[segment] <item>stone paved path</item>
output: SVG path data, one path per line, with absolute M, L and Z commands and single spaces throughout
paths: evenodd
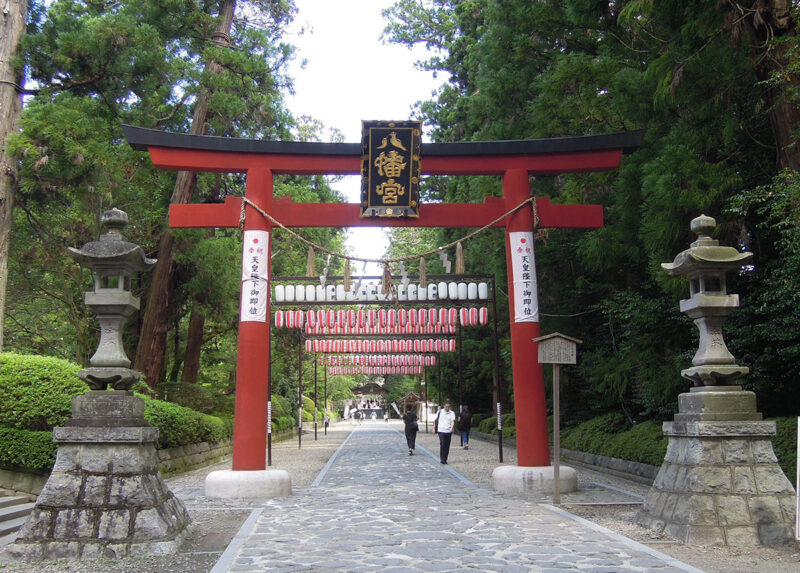
M 254 512 L 211 572 L 300 571 L 386 572 L 390 573 L 462 571 L 539 572 L 589 571 L 594 572 L 651 571 L 699 571 L 692 567 L 552 507 L 512 495 L 496 493 L 486 486 L 472 484 L 428 451 L 418 447 L 416 456 L 408 456 L 404 438 L 396 429 L 369 427 L 354 430 L 310 488 L 296 488 L 291 497 L 270 500 Z

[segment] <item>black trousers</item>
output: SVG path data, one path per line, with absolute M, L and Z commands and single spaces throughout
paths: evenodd
M 440 443 L 440 462 L 447 462 L 451 442 L 452 434 L 448 432 L 448 433 L 439 432 L 438 435 Z
M 413 450 L 414 448 L 415 450 L 415 444 L 416 436 L 417 432 L 413 431 L 415 432 L 406 432 L 405 435 L 407 442 L 408 448 Z

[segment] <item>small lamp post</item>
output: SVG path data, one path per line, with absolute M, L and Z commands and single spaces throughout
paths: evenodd
M 533 339 L 533 342 L 538 342 L 538 360 L 540 364 L 553 363 L 553 390 L 554 434 L 553 442 L 554 504 L 560 504 L 560 388 L 560 364 L 576 364 L 576 346 L 583 341 L 562 334 L 557 332 Z
M 104 390 L 110 386 L 115 390 L 128 391 L 141 377 L 141 373 L 130 369 L 131 362 L 124 353 L 122 341 L 122 332 L 124 325 L 132 314 L 139 309 L 139 299 L 131 293 L 131 276 L 134 272 L 150 270 L 157 260 L 147 258 L 139 246 L 126 241 L 122 231 L 128 223 L 128 215 L 119 209 L 112 209 L 101 214 L 100 221 L 106 228 L 106 232 L 100 236 L 98 241 L 89 242 L 79 249 L 68 247 L 69 254 L 81 265 L 91 269 L 94 279 L 94 289 L 83 294 L 85 303 L 96 315 L 101 329 L 98 347 L 90 362 L 91 367 L 80 371 L 78 375 L 94 390 Z
M 722 329 L 727 315 L 740 304 L 738 294 L 727 294 L 725 275 L 727 271 L 738 270 L 752 260 L 753 254 L 748 252 L 741 253 L 732 247 L 720 246 L 718 241 L 709 237 L 717 222 L 711 217 L 701 215 L 691 221 L 690 228 L 698 236 L 688 249 L 678 254 L 672 263 L 662 263 L 662 268 L 669 274 L 675 276 L 686 276 L 690 282 L 690 299 L 680 300 L 680 310 L 694 320 L 699 330 L 699 347 L 692 361 L 693 367 L 681 371 L 682 376 L 692 381 L 695 386 L 727 386 L 733 381 L 749 372 L 748 368 L 736 365 L 734 357 L 728 350 L 723 337 Z

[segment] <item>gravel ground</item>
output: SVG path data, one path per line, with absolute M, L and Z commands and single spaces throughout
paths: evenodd
M 642 498 L 649 488 L 640 484 L 577 467 L 580 492 L 562 495 L 560 508 L 710 573 L 738 571 L 757 573 L 797 573 L 800 569 L 800 550 L 794 546 L 775 548 L 705 548 L 687 547 L 675 540 L 636 525 L 633 520 Z M 9 563 L 0 548 L 0 571 L 42 573 L 72 572 L 77 573 L 140 573 L 157 571 L 161 573 L 196 573 L 210 571 L 253 508 L 261 506 L 257 501 L 221 500 L 202 496 L 203 479 L 210 471 L 230 468 L 230 460 L 216 465 L 170 478 L 166 481 L 172 491 L 184 501 L 194 523 L 192 535 L 177 554 L 171 556 L 75 562 L 60 561 L 30 564 Z M 293 488 L 304 488 L 310 485 L 354 427 L 342 422 L 329 429 L 327 436 L 320 430 L 315 442 L 313 432 L 303 434 L 302 447 L 298 448 L 297 437 L 273 445 L 273 468 L 287 470 L 291 475 Z M 490 484 L 492 470 L 499 465 L 497 444 L 473 439 L 468 450 L 462 450 L 455 435 L 448 463 L 451 467 L 474 483 Z M 433 433 L 425 434 L 424 429 L 418 436 L 418 454 L 424 454 L 422 447 L 438 457 L 438 439 Z M 516 451 L 506 446 L 503 453 L 504 464 L 516 465 Z M 392 426 L 401 430 L 401 424 L 392 421 Z M 542 498 L 543 503 L 552 503 L 552 499 Z M 397 455 L 407 455 L 404 450 Z

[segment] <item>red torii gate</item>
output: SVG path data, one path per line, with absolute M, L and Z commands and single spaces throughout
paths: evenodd
M 503 198 L 487 197 L 482 204 L 428 204 L 421 206 L 419 218 L 361 218 L 359 204 L 318 204 L 294 203 L 289 197 L 273 198 L 273 174 L 332 175 L 352 175 L 361 173 L 361 145 L 266 141 L 178 134 L 123 125 L 124 136 L 134 149 L 148 151 L 157 168 L 204 172 L 246 173 L 246 198 L 287 227 L 348 227 L 371 226 L 446 227 L 482 227 L 531 198 L 529 176 L 612 170 L 618 166 L 622 155 L 641 146 L 645 131 L 592 136 L 512 141 L 423 144 L 421 154 L 423 175 L 493 175 L 502 177 Z M 513 381 L 519 466 L 550 466 L 544 383 L 534 339 L 540 335 L 539 321 L 516 322 L 510 233 L 531 232 L 534 225 L 532 209 L 518 209 L 493 226 L 506 228 Z M 270 322 L 239 322 L 233 455 L 233 471 L 262 470 L 266 469 L 266 432 L 269 368 L 268 357 Z M 170 226 L 174 228 L 235 227 L 240 223 L 242 198 L 227 197 L 224 204 L 173 204 L 170 208 Z M 603 226 L 602 205 L 553 205 L 548 198 L 535 198 L 540 227 L 577 228 L 598 228 Z M 273 224 L 250 205 L 245 206 L 244 230 L 271 231 Z

